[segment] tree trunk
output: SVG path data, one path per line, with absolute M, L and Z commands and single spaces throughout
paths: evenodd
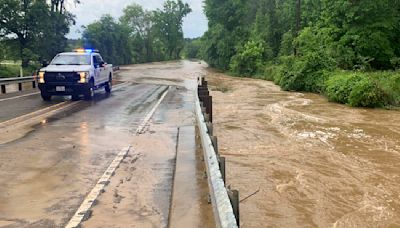
M 20 58 L 22 63 L 21 64 L 22 67 L 25 68 L 29 66 L 30 59 L 29 58 L 29 57 L 24 54 L 24 50 L 26 47 L 26 39 L 23 37 L 18 37 L 19 44 L 20 50 Z
M 299 35 L 301 27 L 301 0 L 297 0 L 296 7 L 296 30 L 295 37 L 297 37 Z M 296 56 L 298 55 L 298 51 L 296 45 L 294 47 L 294 55 Z

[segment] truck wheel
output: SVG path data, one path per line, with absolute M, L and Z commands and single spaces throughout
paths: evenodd
M 41 96 L 44 101 L 51 101 L 51 95 L 45 93 L 41 93 Z
M 105 88 L 106 93 L 111 93 L 112 88 L 112 84 L 110 81 L 106 83 Z
M 76 94 L 72 95 L 72 99 L 71 97 L 72 101 L 78 101 L 80 98 L 78 94 Z
M 93 82 L 90 82 L 89 87 L 88 86 L 87 90 L 84 95 L 85 100 L 92 100 L 94 96 L 94 87 Z

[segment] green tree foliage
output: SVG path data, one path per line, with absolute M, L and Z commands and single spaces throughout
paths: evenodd
M 192 59 L 201 58 L 202 55 L 201 50 L 202 42 L 200 38 L 190 39 L 191 38 L 186 38 L 185 41 L 185 45 L 182 55 L 185 58 Z
M 22 66 L 26 68 L 31 60 L 39 60 L 53 57 L 56 53 L 65 48 L 66 44 L 66 40 L 65 36 L 69 31 L 69 27 L 73 20 L 73 16 L 64 9 L 64 1 L 60 1 L 54 0 L 49 3 L 45 0 L 0 0 L 0 37 L 4 39 L 18 40 L 18 51 L 19 57 L 22 61 Z
M 274 80 L 285 90 L 295 90 L 326 93 L 332 100 L 357 106 L 377 106 L 383 103 L 387 103 L 385 96 L 393 92 L 380 92 L 381 84 L 376 81 L 362 78 L 358 83 L 353 84 L 346 80 L 337 77 L 331 72 L 337 72 L 336 69 L 366 71 L 399 69 L 400 63 L 400 1 L 384 0 L 380 1 L 372 0 L 359 0 L 355 1 L 345 0 L 238 0 L 205 0 L 205 13 L 209 20 L 209 29 L 204 36 L 202 48 L 203 57 L 211 66 L 237 74 L 260 77 L 260 72 L 271 74 L 262 77 Z M 372 102 L 365 102 L 368 98 Z M 348 95 L 345 90 L 351 91 Z M 277 67 L 271 66 L 276 63 Z M 392 78 L 386 80 L 396 80 Z
M 192 11 L 188 4 L 184 4 L 181 0 L 167 0 L 164 4 L 164 8 L 153 11 L 144 10 L 140 5 L 134 4 L 127 6 L 123 11 L 123 15 L 118 22 L 108 15 L 103 16 L 100 20 L 85 27 L 83 34 L 83 39 L 86 47 L 99 49 L 108 62 L 115 64 L 126 64 L 178 59 L 184 46 L 184 41 L 182 29 L 183 18 Z
M 104 15 L 100 20 L 89 25 L 85 29 L 83 33 L 84 46 L 87 48 L 94 48 L 100 50 L 105 61 L 118 65 L 119 64 L 127 64 L 131 63 L 131 55 L 128 28 L 118 23 L 109 15 Z
M 163 10 L 159 9 L 154 12 L 155 25 L 157 30 L 158 35 L 164 46 L 166 50 L 167 58 L 170 59 L 177 59 L 180 57 L 180 53 L 184 47 L 184 43 L 182 27 L 184 17 L 191 12 L 191 9 L 187 3 L 184 4 L 181 0 L 166 0 L 163 6 Z
M 136 4 L 128 5 L 124 10 L 124 15 L 120 18 L 120 22 L 129 29 L 130 39 L 130 43 L 132 48 L 133 62 L 141 63 L 146 62 L 157 60 L 163 60 L 159 57 L 163 55 L 162 50 L 156 48 L 157 43 L 154 28 L 154 12 L 145 10 L 140 5 Z

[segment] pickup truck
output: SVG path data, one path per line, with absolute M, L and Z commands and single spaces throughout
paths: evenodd
M 86 100 L 91 100 L 94 96 L 94 91 L 101 88 L 105 88 L 106 93 L 110 93 L 112 88 L 112 82 L 113 74 L 112 65 L 104 62 L 98 51 L 89 49 L 78 49 L 73 52 L 58 53 L 50 63 L 50 64 L 39 70 L 38 75 L 38 85 L 41 92 L 41 96 L 44 101 L 50 101 L 52 96 L 66 96 L 71 95 L 73 100 L 78 100 L 82 94 Z

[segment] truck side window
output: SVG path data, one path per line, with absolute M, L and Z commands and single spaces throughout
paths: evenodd
M 94 67 L 98 67 L 99 65 L 98 58 L 97 60 L 96 56 L 93 56 L 93 63 Z
M 96 55 L 94 55 L 95 62 L 94 60 L 95 64 L 96 62 L 95 66 L 98 67 L 100 66 L 103 61 L 101 57 L 102 56 Z
M 98 62 L 101 63 L 105 62 L 104 61 L 100 55 L 95 56 L 98 58 Z

